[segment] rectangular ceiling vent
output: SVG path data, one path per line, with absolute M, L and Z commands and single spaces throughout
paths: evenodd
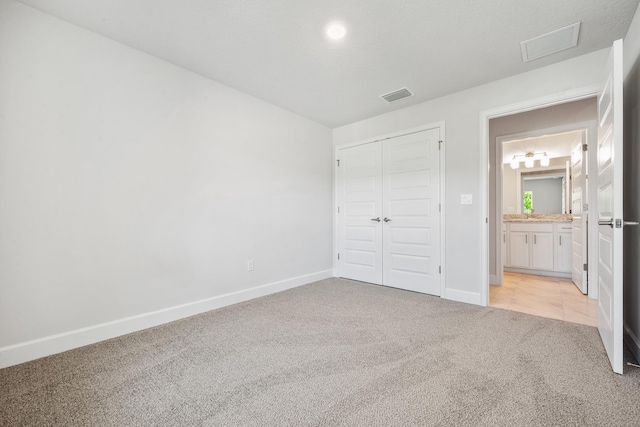
M 407 88 L 403 88 L 380 96 L 382 98 L 386 101 L 390 103 L 403 99 L 407 97 L 413 96 L 413 92 L 412 94 Z
M 577 46 L 580 26 L 580 22 L 568 26 L 528 40 L 521 42 L 521 46 L 523 62 L 527 62 L 567 49 Z

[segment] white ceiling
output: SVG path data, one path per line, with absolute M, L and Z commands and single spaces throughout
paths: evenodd
M 607 47 L 616 39 L 624 37 L 640 0 L 401 0 L 126 0 L 18 0 L 23 3 L 75 24 L 332 127 L 349 123 Z M 520 41 L 582 21 L 578 47 L 524 64 L 521 57 Z M 334 18 L 347 22 L 348 36 L 339 43 L 331 43 L 322 35 L 325 24 Z M 380 95 L 403 87 L 410 89 L 416 96 L 390 104 L 380 99 Z
M 514 155 L 521 155 L 529 152 L 536 153 L 542 153 L 546 152 L 549 158 L 565 157 L 571 155 L 571 147 L 576 143 L 582 143 L 582 131 L 574 131 L 563 133 L 511 141 L 503 143 L 503 163 L 509 163 Z M 518 159 L 523 161 L 523 158 Z

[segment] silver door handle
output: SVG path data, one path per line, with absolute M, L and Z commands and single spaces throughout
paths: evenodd
M 371 221 L 380 222 L 380 218 L 378 217 L 376 218 L 372 218 Z
M 384 220 L 384 222 L 389 222 L 392 220 L 386 217 L 382 220 Z
M 609 220 L 600 220 L 598 221 L 598 225 L 607 225 L 611 227 L 612 229 L 614 226 L 614 222 L 613 218 Z
M 640 225 L 640 222 L 632 221 L 623 221 L 623 225 Z

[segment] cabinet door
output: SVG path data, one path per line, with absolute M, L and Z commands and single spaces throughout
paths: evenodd
M 513 267 L 529 268 L 530 264 L 529 260 L 530 256 L 529 247 L 529 233 L 524 232 L 510 231 L 509 240 L 508 244 L 509 248 L 509 265 Z
M 531 261 L 531 267 L 537 269 L 550 270 L 554 270 L 554 256 L 553 233 L 531 233 L 531 239 L 534 241 L 530 241 L 532 254 Z
M 572 233 L 560 233 L 557 235 L 556 248 L 556 270 L 564 272 L 572 272 Z

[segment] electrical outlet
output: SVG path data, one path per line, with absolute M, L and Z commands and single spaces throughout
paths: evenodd
M 255 260 L 251 259 L 247 261 L 247 271 L 254 271 L 254 261 Z

